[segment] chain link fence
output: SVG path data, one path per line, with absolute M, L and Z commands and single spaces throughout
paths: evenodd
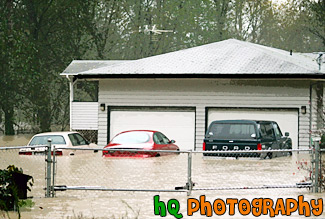
M 121 155 L 118 157 L 103 157 L 101 149 L 96 153 L 91 150 L 86 150 L 88 151 L 78 156 L 62 157 L 56 156 L 56 170 L 55 179 L 56 185 L 66 185 L 72 188 L 78 187 L 90 190 L 100 190 L 125 191 L 129 190 L 134 191 L 150 191 L 161 190 L 172 191 L 178 185 L 184 185 L 187 180 L 187 165 L 182 162 L 187 161 L 187 154 L 183 153 L 176 155 L 175 153 L 168 156 L 145 158 L 136 157 L 132 158 Z M 145 154 L 149 156 L 155 156 L 154 152 Z
M 33 185 L 31 190 L 28 194 L 29 197 L 44 197 L 46 184 L 46 164 L 47 166 L 46 158 L 44 154 L 35 155 L 31 156 L 27 155 L 19 155 L 19 151 L 26 148 L 26 146 L 17 146 L 13 147 L 0 147 L 0 169 L 6 169 L 9 165 L 13 165 L 19 169 L 21 168 L 24 174 L 28 175 L 33 177 Z M 45 146 L 38 146 L 43 147 Z
M 294 190 L 301 188 L 313 188 L 313 192 L 321 192 L 324 187 L 324 172 L 325 150 L 319 150 L 319 155 L 315 155 L 315 149 L 294 150 L 240 151 L 220 151 L 216 152 L 184 151 L 154 151 L 132 150 L 122 150 L 63 148 L 58 148 L 53 150 L 76 150 L 81 152 L 71 156 L 59 156 L 54 152 L 46 154 L 30 155 L 19 155 L 19 150 L 25 147 L 0 147 L 0 169 L 5 169 L 9 164 L 23 169 L 24 173 L 33 177 L 34 185 L 31 192 L 28 196 L 36 197 L 62 195 L 59 191 L 74 190 L 109 191 L 176 192 L 185 192 L 189 195 L 197 191 L 204 192 L 226 190 L 271 189 L 280 188 Z M 271 152 L 274 156 L 264 156 Z M 275 189 L 273 193 L 279 191 Z M 229 154 L 233 156 L 224 156 Z
M 55 190 L 63 190 L 126 191 L 187 192 L 188 195 L 196 191 L 256 189 L 282 189 L 312 188 L 311 175 L 312 162 L 311 150 L 281 150 L 253 151 L 242 151 L 246 156 L 220 156 L 222 154 L 230 154 L 235 155 L 238 151 L 211 152 L 173 151 L 161 151 L 123 150 L 99 151 L 95 154 L 91 149 L 87 152 L 79 156 L 69 157 L 56 157 Z M 273 153 L 272 159 L 269 157 L 264 158 L 266 153 Z M 166 155 L 170 153 L 170 156 L 161 156 L 157 157 L 157 155 Z M 255 154 L 261 154 L 260 158 Z M 214 154 L 218 156 L 210 156 Z
M 227 190 L 250 189 L 286 188 L 304 187 L 302 183 L 308 182 L 308 175 L 307 168 L 309 168 L 310 162 L 310 155 L 307 153 L 299 153 L 294 151 L 291 156 L 286 155 L 286 152 L 280 152 L 283 153 L 281 157 L 261 159 L 254 154 L 246 153 L 244 157 L 224 156 L 217 157 L 211 156 L 202 157 L 200 153 L 195 154 L 193 166 L 193 180 L 196 184 L 194 190 Z M 306 170 L 298 168 L 302 161 L 307 166 Z M 237 154 L 234 151 L 232 155 Z

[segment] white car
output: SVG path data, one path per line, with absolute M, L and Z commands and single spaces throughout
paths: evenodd
M 51 149 L 53 154 L 54 145 L 57 148 L 74 148 L 72 147 L 80 148 L 100 148 L 96 144 L 90 143 L 81 135 L 77 132 L 50 132 L 46 133 L 42 133 L 34 135 L 26 146 L 37 146 L 48 145 L 48 139 L 51 139 L 52 148 Z M 31 147 L 29 148 L 24 148 L 20 149 L 19 154 L 22 155 L 31 155 L 44 154 L 46 150 L 46 147 Z M 72 155 L 92 152 L 98 152 L 98 150 L 85 150 L 57 149 L 55 155 Z

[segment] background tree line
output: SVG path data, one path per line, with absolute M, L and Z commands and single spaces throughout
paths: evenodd
M 285 3 L 276 4 L 269 0 L 94 0 L 90 1 L 70 0 L 1 0 L 0 7 L 0 121 L 2 131 L 8 135 L 15 134 L 14 128 L 23 122 L 32 126 L 35 131 L 50 131 L 53 125 L 60 125 L 60 129 L 66 128 L 69 123 L 69 93 L 67 80 L 59 75 L 73 59 L 106 60 L 120 59 L 132 60 L 232 38 L 297 52 L 306 52 L 325 51 L 325 0 L 289 0 Z M 144 30 L 149 29 L 154 25 L 159 29 L 173 30 L 173 33 L 167 33 L 156 35 Z M 85 91 L 93 88 L 88 86 L 82 86 Z

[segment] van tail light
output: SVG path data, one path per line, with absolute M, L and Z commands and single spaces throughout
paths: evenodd
M 203 142 L 203 151 L 207 150 L 206 149 L 206 144 L 207 143 Z
M 257 143 L 257 150 L 262 150 L 262 146 L 260 142 L 258 145 Z

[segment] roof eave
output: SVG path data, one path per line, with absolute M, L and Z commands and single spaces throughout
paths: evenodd
M 205 73 L 193 74 L 195 73 L 172 74 L 152 74 L 154 73 L 148 74 L 106 74 L 108 73 L 102 74 L 70 74 L 62 73 L 61 76 L 73 76 L 79 79 L 94 79 L 117 78 L 187 78 L 191 79 L 200 78 L 265 78 L 263 79 L 272 78 L 290 78 L 313 79 L 320 79 L 324 80 L 325 73 L 280 73 L 282 74 L 276 73 L 226 73 L 219 73 L 213 74 L 209 73 L 203 74 Z

